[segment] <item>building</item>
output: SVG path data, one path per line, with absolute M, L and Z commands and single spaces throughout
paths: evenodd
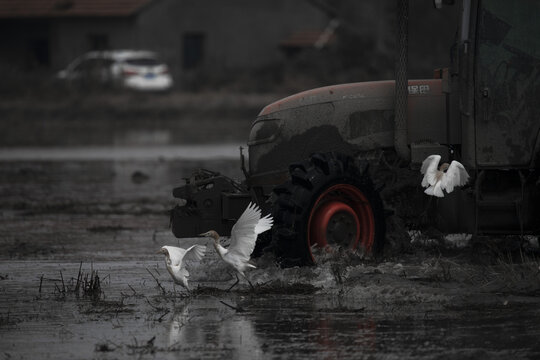
M 194 84 L 202 81 L 235 79 L 239 74 L 252 79 L 251 70 L 270 68 L 297 54 L 303 49 L 324 46 L 332 43 L 334 51 L 325 59 L 311 51 L 306 58 L 319 63 L 308 77 L 323 73 L 333 75 L 344 69 L 353 71 L 343 76 L 325 79 L 320 83 L 360 81 L 391 78 L 393 73 L 395 29 L 395 2 L 372 0 L 359 1 L 309 0 L 10 0 L 0 0 L 0 76 L 40 69 L 50 73 L 60 70 L 76 57 L 90 50 L 103 49 L 144 49 L 156 51 L 168 65 L 177 84 Z M 449 49 L 453 43 L 459 6 L 449 6 L 436 11 L 430 2 L 412 1 L 410 7 L 409 77 L 430 77 L 434 68 L 447 66 L 449 59 Z M 306 70 L 302 63 L 297 71 Z
M 44 69 L 56 71 L 64 67 L 76 57 L 90 50 L 109 49 L 146 49 L 158 52 L 169 66 L 175 78 L 187 78 L 195 76 L 214 77 L 227 73 L 262 67 L 280 60 L 288 51 L 283 51 L 290 39 L 298 39 L 298 34 L 311 34 L 302 41 L 296 42 L 294 46 L 313 46 L 330 23 L 330 19 L 319 9 L 304 0 L 122 0 L 0 0 L 0 66 L 27 70 Z

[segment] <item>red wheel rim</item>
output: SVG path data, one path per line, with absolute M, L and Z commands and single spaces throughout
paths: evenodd
M 347 247 L 356 247 L 359 238 L 360 230 L 360 222 L 357 215 L 351 207 L 344 202 L 333 200 L 329 200 L 320 205 L 313 214 L 310 230 L 310 245 L 316 244 L 322 248 L 329 245 L 338 244 Z
M 314 259 L 310 249 L 314 245 L 321 247 L 340 245 L 354 250 L 360 246 L 370 253 L 372 249 L 375 235 L 375 223 L 372 209 L 370 204 L 365 196 L 358 188 L 353 185 L 347 184 L 337 184 L 328 188 L 318 197 L 313 206 L 308 221 L 307 236 L 309 248 L 313 261 Z

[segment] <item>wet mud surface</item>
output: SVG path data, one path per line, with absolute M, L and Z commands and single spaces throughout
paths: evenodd
M 540 357 L 540 267 L 534 254 L 524 253 L 519 261 L 504 254 L 488 254 L 470 245 L 457 249 L 433 245 L 428 236 L 414 236 L 414 243 L 406 254 L 380 259 L 366 259 L 356 254 L 325 254 L 317 267 L 280 269 L 270 254 L 254 260 L 258 268 L 248 273 L 255 290 L 243 282 L 228 293 L 226 289 L 235 281 L 209 243 L 203 262 L 190 266 L 190 293 L 173 283 L 157 250 L 164 245 L 188 246 L 194 243 L 206 243 L 205 239 L 175 239 L 168 229 L 168 211 L 175 203 L 170 191 L 197 167 L 214 169 L 232 177 L 241 177 L 238 161 L 229 159 L 197 160 L 166 160 L 32 161 L 0 161 L 0 347 L 3 358 L 108 359 L 138 358 L 249 359 L 257 358 L 430 359 L 532 359 Z

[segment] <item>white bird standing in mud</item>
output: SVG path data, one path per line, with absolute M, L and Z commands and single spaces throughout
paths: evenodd
M 166 265 L 168 271 L 176 284 L 178 284 L 184 287 L 189 291 L 188 281 L 189 273 L 186 267 L 186 261 L 200 261 L 204 256 L 206 249 L 206 245 L 194 245 L 186 249 L 172 246 L 163 246 L 158 253 L 162 253 L 165 255 Z
M 229 291 L 239 283 L 238 273 L 247 280 L 253 290 L 253 286 L 245 274 L 246 268 L 257 268 L 249 262 L 251 253 L 253 252 L 258 234 L 260 234 L 272 228 L 273 220 L 269 214 L 261 219 L 261 211 L 256 204 L 250 203 L 233 227 L 231 231 L 231 238 L 230 245 L 227 249 L 220 245 L 219 240 L 219 235 L 216 231 L 212 230 L 199 235 L 214 238 L 214 247 L 222 260 L 236 270 L 237 274 L 237 281 L 226 291 Z
M 462 186 L 466 184 L 469 178 L 469 176 L 463 165 L 459 162 L 454 160 L 450 164 L 444 163 L 438 168 L 441 157 L 440 155 L 431 155 L 422 162 L 421 172 L 424 176 L 422 182 L 422 186 L 427 188 L 424 192 L 429 195 L 439 197 L 444 197 L 443 189 L 448 193 L 451 193 L 456 186 Z

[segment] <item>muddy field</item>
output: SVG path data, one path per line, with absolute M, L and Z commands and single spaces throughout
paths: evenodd
M 165 94 L 147 94 L 127 92 L 115 92 L 105 90 L 99 93 L 65 93 L 59 94 L 51 91 L 25 97 L 0 97 L 0 143 L 2 147 L 69 146 L 75 147 L 86 146 L 129 146 L 134 144 L 146 146 L 185 144 L 246 142 L 251 123 L 264 106 L 282 97 L 278 94 L 243 94 L 228 92 L 205 92 L 196 94 L 176 92 Z
M 449 237 L 446 247 L 421 234 L 412 234 L 414 242 L 407 254 L 384 259 L 364 259 L 357 255 L 326 257 L 317 267 L 280 269 L 269 254 L 256 260 L 258 268 L 248 274 L 255 287 L 254 292 L 244 283 L 229 292 L 225 291 L 234 281 L 209 244 L 204 262 L 191 268 L 192 294 L 173 284 L 157 251 L 163 244 L 186 246 L 203 239 L 175 239 L 169 232 L 167 211 L 175 204 L 170 191 L 196 167 L 212 168 L 233 177 L 241 177 L 234 145 L 218 159 L 211 149 L 199 148 L 210 158 L 205 160 L 188 156 L 166 157 L 155 154 L 139 161 L 123 155 L 98 156 L 89 149 L 83 161 L 74 156 L 61 158 L 51 150 L 41 149 L 41 161 L 31 161 L 20 152 L 4 150 L 0 168 L 0 347 L 3 358 L 108 359 L 135 358 L 251 359 L 255 358 L 446 359 L 531 359 L 540 357 L 540 269 L 534 253 L 523 252 L 520 261 L 512 254 L 471 245 L 470 238 L 460 235 Z
M 318 267 L 280 269 L 269 255 L 256 260 L 258 268 L 248 273 L 255 286 L 254 292 L 244 283 L 229 292 L 225 291 L 234 281 L 209 245 L 204 261 L 191 269 L 192 294 L 173 284 L 157 251 L 163 245 L 187 245 L 202 239 L 175 239 L 169 232 L 167 210 L 174 205 L 170 190 L 196 167 L 206 167 L 240 178 L 239 162 L 231 156 L 204 160 L 187 158 L 165 159 L 158 155 L 137 161 L 119 156 L 108 158 L 89 153 L 84 161 L 60 158 L 53 151 L 41 150 L 42 161 L 21 160 L 21 153 L 4 151 L 0 169 L 1 216 L 0 221 L 0 347 L 5 359 L 29 358 L 102 359 L 139 358 L 236 358 L 240 359 L 275 358 L 464 359 L 500 358 L 531 359 L 540 357 L 540 267 L 532 254 L 523 254 L 524 263 L 508 258 L 501 252 L 497 255 L 474 251 L 467 237 L 457 236 L 463 242 L 449 241 L 447 246 L 433 245 L 427 237 L 415 233 L 410 252 L 401 256 L 374 260 L 353 255 L 324 258 Z M 458 244 L 465 247 L 456 250 L 448 248 Z

